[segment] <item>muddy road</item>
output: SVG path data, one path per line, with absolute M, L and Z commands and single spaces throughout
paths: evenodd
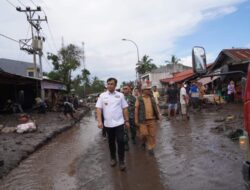
M 244 189 L 243 181 L 241 173 L 242 160 L 244 156 L 237 143 L 232 141 L 223 134 L 219 134 L 211 133 L 211 128 L 217 125 L 213 119 L 219 115 L 225 115 L 235 113 L 240 113 L 241 107 L 237 105 L 233 108 L 229 107 L 222 110 L 204 110 L 199 113 L 193 114 L 189 122 L 183 121 L 167 121 L 163 118 L 158 128 L 158 136 L 157 147 L 155 151 L 155 157 L 149 156 L 145 151 L 141 149 L 140 144 L 134 145 L 130 144 L 130 150 L 126 154 L 126 162 L 127 168 L 126 172 L 121 172 L 118 167 L 112 168 L 109 165 L 109 158 L 107 141 L 103 140 L 100 130 L 96 126 L 96 122 L 93 115 L 86 116 L 80 124 L 60 135 L 24 161 L 7 176 L 0 181 L 0 189 L 17 190 L 34 190 L 39 189 L 72 190 L 77 189 L 96 190 L 100 189 L 109 190 L 153 190 L 169 189 L 172 190 L 198 190 L 202 189 L 207 190 L 223 190 Z

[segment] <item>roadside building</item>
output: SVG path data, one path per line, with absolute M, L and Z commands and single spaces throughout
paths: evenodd
M 40 80 L 38 79 L 16 75 L 5 72 L 2 69 L 0 72 L 0 92 L 1 90 L 0 97 L 0 110 L 3 110 L 5 105 L 8 100 L 10 100 L 14 103 L 19 103 L 24 108 L 22 109 L 27 109 L 31 108 L 34 102 L 36 95 L 37 88 L 40 83 Z
M 161 81 L 162 79 L 171 78 L 176 74 L 183 71 L 190 69 L 192 67 L 190 67 L 180 64 L 172 65 L 174 64 L 166 64 L 168 65 L 162 66 L 159 68 L 155 69 L 150 72 L 146 73 L 142 75 L 141 76 L 142 83 L 149 81 L 151 82 L 152 86 L 157 86 L 159 90 L 160 90 L 164 89 L 165 83 L 162 83 Z
M 3 109 L 4 105 L 8 99 L 14 102 L 22 102 L 23 109 L 30 109 L 34 103 L 36 97 L 40 96 L 48 101 L 52 103 L 52 107 L 55 104 L 58 92 L 66 91 L 66 86 L 61 82 L 43 78 L 37 78 L 33 76 L 35 76 L 35 72 L 33 63 L 31 63 L 20 61 L 8 59 L 0 58 L 0 89 L 2 93 L 0 95 L 0 110 Z M 39 67 L 37 69 L 38 74 L 40 72 Z
M 244 49 L 234 48 L 232 49 L 225 49 L 220 52 L 216 59 L 214 63 L 208 70 L 209 74 L 218 73 L 222 73 L 239 71 L 242 73 L 233 73 L 228 75 L 224 75 L 219 77 L 222 82 L 223 90 L 223 91 L 227 91 L 227 85 L 231 82 L 229 81 L 234 81 L 235 85 L 236 92 L 235 95 L 235 100 L 238 101 L 242 101 L 242 98 L 244 94 L 246 73 L 247 73 L 249 62 L 250 64 L 250 49 Z M 225 93 L 225 99 L 227 99 L 227 93 Z

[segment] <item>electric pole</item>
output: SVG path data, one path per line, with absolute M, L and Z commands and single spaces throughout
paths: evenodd
M 46 15 L 45 18 L 41 19 L 39 15 L 38 16 L 37 18 L 34 18 L 36 12 L 40 12 L 41 11 L 41 7 L 38 6 L 36 9 L 32 9 L 29 7 L 24 8 L 26 9 L 21 9 L 21 7 L 17 7 L 16 10 L 20 12 L 24 12 L 25 13 L 27 17 L 27 21 L 30 23 L 31 27 L 31 39 L 26 39 L 20 40 L 20 49 L 23 50 L 27 51 L 28 53 L 33 54 L 34 72 L 34 77 L 41 78 L 42 78 L 43 74 L 42 73 L 42 60 L 41 58 L 43 54 L 42 49 L 42 45 L 44 40 L 45 42 L 45 38 L 40 36 L 40 30 L 42 29 L 40 25 L 42 21 L 46 21 L 47 23 L 47 19 Z M 39 56 L 40 71 L 39 76 L 37 72 L 36 58 L 36 54 L 40 55 Z M 36 37 L 34 33 L 34 32 L 34 28 L 36 31 Z M 31 41 L 31 45 L 27 44 Z
M 45 18 L 40 18 L 39 14 L 37 17 L 38 18 L 34 18 L 36 12 L 40 12 L 41 11 L 41 7 L 37 5 L 36 9 L 32 9 L 29 7 L 24 8 L 26 9 L 21 9 L 21 7 L 16 7 L 16 10 L 20 12 L 24 12 L 25 13 L 27 17 L 27 21 L 30 23 L 31 27 L 31 39 L 29 39 L 19 40 L 21 50 L 24 50 L 31 54 L 33 54 L 34 72 L 34 77 L 37 78 L 43 78 L 42 61 L 42 57 L 43 53 L 42 49 L 43 47 L 43 43 L 45 40 L 45 38 L 40 36 L 40 30 L 42 29 L 40 25 L 42 21 L 46 21 L 47 23 L 47 17 L 45 14 Z M 39 56 L 40 71 L 38 76 L 37 69 L 36 58 L 36 54 L 40 55 Z M 42 99 L 44 99 L 45 95 L 44 89 L 43 86 L 42 81 L 41 79 L 40 85 L 41 89 L 41 93 L 40 94 Z M 38 89 L 38 82 L 36 86 L 37 96 L 39 96 Z M 34 33 L 34 28 L 36 32 L 36 36 Z M 31 45 L 30 43 L 31 40 Z

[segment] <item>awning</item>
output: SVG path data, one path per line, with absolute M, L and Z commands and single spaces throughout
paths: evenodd
M 42 88 L 45 89 L 49 89 L 60 90 L 64 90 L 65 92 L 66 88 L 66 85 L 62 84 L 64 83 L 59 83 L 52 81 L 43 81 L 45 80 L 41 81 Z
M 205 77 L 198 80 L 198 82 L 202 83 L 204 85 L 210 83 L 220 77 L 218 76 L 215 76 L 211 77 Z

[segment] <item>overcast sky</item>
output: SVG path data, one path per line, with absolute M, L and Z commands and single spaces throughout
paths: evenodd
M 24 13 L 17 12 L 13 6 L 27 6 L 34 7 L 34 4 L 41 6 L 48 18 L 48 24 L 42 23 L 43 32 L 47 39 L 44 45 L 44 53 L 49 52 L 57 53 L 62 43 L 62 36 L 65 46 L 71 43 L 81 46 L 83 41 L 85 45 L 86 66 L 93 76 L 97 76 L 104 80 L 111 76 L 118 78 L 119 81 L 127 81 L 135 79 L 135 65 L 137 61 L 136 47 L 130 41 L 121 41 L 123 37 L 134 41 L 138 44 L 140 58 L 145 54 L 150 56 L 156 65 L 165 65 L 164 61 L 170 59 L 171 55 L 175 55 L 182 60 L 182 63 L 191 66 L 191 48 L 196 45 L 204 46 L 207 52 L 209 62 L 213 61 L 222 49 L 234 47 L 250 47 L 250 26 L 249 22 L 250 14 L 250 3 L 246 0 L 69 0 L 2 0 L 0 8 L 1 13 L 0 22 L 1 22 L 0 33 L 8 36 L 17 40 L 31 37 L 30 28 Z M 32 62 L 32 56 L 20 50 L 18 44 L 0 36 L 0 57 Z M 49 71 L 53 67 L 43 59 L 43 66 L 45 71 Z M 44 13 L 39 13 L 43 17 Z

